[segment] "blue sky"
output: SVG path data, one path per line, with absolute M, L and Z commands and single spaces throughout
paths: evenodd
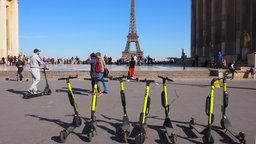
M 25 55 L 29 55 L 36 48 L 40 49 L 43 56 L 58 58 L 77 56 L 82 59 L 86 59 L 90 53 L 100 51 L 103 55 L 110 56 L 114 59 L 120 58 L 125 47 L 129 28 L 130 16 L 130 0 L 19 0 L 19 45 Z M 153 58 L 160 59 L 168 57 L 180 57 L 182 48 L 184 48 L 186 54 L 190 57 L 190 32 L 191 8 L 190 0 L 135 0 L 136 24 L 140 45 L 145 57 L 149 56 Z M 133 42 L 130 50 L 136 50 L 135 45 Z

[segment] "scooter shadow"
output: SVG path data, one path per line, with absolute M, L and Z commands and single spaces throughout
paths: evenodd
M 222 128 L 217 126 L 213 126 L 213 128 L 212 126 L 213 130 L 217 132 L 217 133 L 223 138 L 219 140 L 223 143 L 226 143 L 231 144 L 229 143 L 236 144 L 240 144 L 236 142 L 226 134 L 229 132 L 223 132 L 223 129 Z
M 37 115 L 29 114 L 25 114 L 25 116 L 29 116 L 34 118 L 38 118 L 40 120 L 49 122 L 54 123 L 58 125 L 64 129 L 67 129 L 70 125 L 72 123 L 69 123 L 63 122 L 58 119 L 52 119 L 41 117 Z M 51 140 L 53 140 L 54 142 L 61 143 L 59 136 L 59 135 L 57 136 L 53 136 L 52 135 Z M 76 135 L 80 138 L 81 138 L 81 135 L 80 134 L 73 131 L 72 133 Z M 72 116 L 73 118 L 73 115 L 64 115 L 67 116 Z M 85 119 L 86 121 L 86 118 L 82 118 Z
M 176 126 L 180 127 L 187 136 L 188 137 L 183 137 L 179 136 L 177 137 L 182 138 L 188 140 L 192 143 L 198 144 L 202 144 L 204 143 L 193 140 L 194 139 L 198 138 L 198 137 L 187 125 L 189 125 L 189 122 L 188 122 L 184 122 L 184 124 L 186 123 L 186 125 L 187 126 L 178 124 Z M 225 143 L 232 144 L 230 143 L 235 144 L 240 144 L 238 143 L 237 143 L 234 141 L 223 132 L 220 127 L 214 126 L 212 126 L 212 130 L 218 133 L 223 139 L 220 139 L 220 142 Z M 196 124 L 204 127 L 206 127 L 205 125 L 201 124 Z
M 72 88 L 74 94 L 77 95 L 88 95 L 89 92 L 90 94 L 90 90 L 86 89 L 74 88 Z M 61 92 L 68 93 L 68 89 L 66 87 L 62 87 L 62 89 L 56 89 L 56 92 L 59 93 Z M 83 93 L 84 92 L 86 93 Z
M 89 127 L 91 119 L 84 119 L 85 123 L 84 121 L 84 125 L 85 125 L 82 131 L 82 135 L 78 135 L 81 140 L 86 142 L 90 142 L 89 137 L 88 139 L 88 135 L 90 131 Z M 111 125 L 115 126 L 115 124 L 113 123 L 111 123 L 98 119 L 96 121 L 96 129 L 97 134 L 95 136 L 96 138 L 99 134 L 100 135 L 98 131 L 97 130 L 99 128 L 103 129 L 104 130 L 105 130 L 111 134 L 115 135 L 114 134 L 114 131 L 104 126 L 98 124 L 101 122 L 105 122 L 110 124 Z M 118 141 L 115 137 L 111 137 L 111 139 L 117 141 L 118 143 Z
M 103 120 L 98 120 L 98 122 L 101 122 L 106 123 L 110 125 L 116 129 L 114 130 L 110 129 L 102 125 L 99 125 L 98 123 L 98 127 L 106 131 L 112 135 L 114 136 L 110 137 L 113 140 L 120 143 L 123 143 L 123 141 L 121 137 L 122 137 L 122 127 L 121 129 L 122 125 L 122 121 L 121 119 L 111 118 L 106 116 L 102 114 L 100 115 L 105 119 L 113 121 L 113 120 L 117 122 L 116 123 Z M 136 135 L 139 131 L 139 123 L 137 122 L 131 122 L 130 120 L 131 128 L 131 133 L 128 139 L 128 143 L 131 144 L 136 144 L 134 139 Z
M 19 91 L 12 89 L 7 89 L 6 91 L 16 94 L 18 94 L 22 96 L 23 98 L 23 95 L 27 92 L 25 91 Z
M 197 135 L 193 133 L 190 128 L 185 126 L 189 124 L 189 122 L 185 122 L 173 120 L 171 120 L 172 124 L 176 123 L 176 126 L 181 128 L 187 137 L 183 137 L 183 136 L 177 134 L 178 141 L 177 139 L 178 143 L 179 141 L 179 139 L 184 139 L 189 141 L 194 144 L 202 144 L 202 143 L 192 139 L 199 138 L 196 136 Z M 160 143 L 167 143 L 167 137 L 164 137 L 165 134 L 163 129 L 165 128 L 162 126 L 156 126 L 151 128 L 154 129 L 157 131 L 158 131 L 160 139 Z M 157 116 L 151 116 L 147 118 L 149 118 L 158 119 L 163 121 L 163 123 L 165 119 L 164 118 L 160 118 Z M 175 131 L 175 126 L 174 129 Z

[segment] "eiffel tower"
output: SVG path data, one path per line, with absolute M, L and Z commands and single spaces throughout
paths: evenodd
M 137 34 L 136 28 L 135 13 L 135 5 L 134 0 L 131 0 L 131 6 L 130 17 L 129 32 L 127 38 L 126 46 L 124 51 L 122 53 L 122 60 L 127 61 L 131 58 L 132 54 L 133 56 L 137 56 L 138 59 L 140 55 L 143 61 L 144 58 L 143 53 L 143 52 L 140 47 L 138 39 L 140 37 Z M 130 46 L 131 42 L 135 42 L 136 50 L 137 51 L 130 51 Z

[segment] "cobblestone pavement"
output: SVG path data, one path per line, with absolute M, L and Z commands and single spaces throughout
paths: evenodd
M 0 78 L 0 121 L 1 125 L 0 134 L 0 144 L 55 144 L 59 143 L 59 131 L 67 127 L 72 121 L 73 109 L 69 103 L 65 81 L 49 80 L 49 84 L 52 91 L 52 95 L 28 99 L 22 99 L 23 93 L 27 90 L 32 81 L 26 82 L 6 81 Z M 189 144 L 194 143 L 198 144 L 202 143 L 202 135 L 190 130 L 188 122 L 192 116 L 201 124 L 207 124 L 207 117 L 205 113 L 205 99 L 209 92 L 210 80 L 179 80 L 167 85 L 170 107 L 170 117 L 173 123 L 174 128 L 178 136 L 178 143 L 183 144 Z M 246 132 L 246 139 L 248 144 L 253 144 L 255 141 L 256 131 L 255 127 L 256 117 L 255 113 L 256 105 L 256 84 L 255 80 L 246 79 L 248 80 L 236 80 L 228 81 L 229 103 L 227 110 L 227 114 L 233 126 L 237 129 Z M 115 135 L 117 130 L 121 124 L 123 113 L 120 97 L 119 82 L 115 81 L 108 82 L 109 93 L 98 98 L 96 113 L 98 135 L 96 135 L 90 143 L 95 144 L 116 144 L 121 143 L 119 138 Z M 86 135 L 88 122 L 90 117 L 91 97 L 87 95 L 91 87 L 90 81 L 78 80 L 70 80 L 75 92 L 75 96 L 78 106 L 78 110 L 82 118 L 82 125 L 69 135 L 65 144 L 73 144 L 88 143 L 88 139 Z M 164 144 L 168 142 L 162 126 L 164 121 L 164 110 L 161 104 L 161 99 L 160 95 L 162 87 L 161 83 L 157 84 L 153 83 L 150 90 L 151 104 L 150 111 L 147 120 L 148 127 L 147 132 L 148 137 L 145 141 L 145 144 Z M 128 143 L 134 143 L 134 135 L 136 132 L 140 114 L 142 107 L 145 88 L 145 83 L 125 82 L 125 89 L 128 115 L 134 129 Z M 224 130 L 220 129 L 221 107 L 221 89 L 216 89 L 215 94 L 215 102 L 214 115 L 215 113 L 214 127 L 212 134 L 216 144 L 226 143 L 230 144 L 239 142 Z M 37 87 L 42 90 L 45 84 L 44 80 L 42 80 Z

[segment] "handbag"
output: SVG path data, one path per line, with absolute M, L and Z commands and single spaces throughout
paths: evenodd
M 103 74 L 104 72 L 103 76 L 105 77 L 108 77 L 109 71 L 107 68 L 105 68 Z

